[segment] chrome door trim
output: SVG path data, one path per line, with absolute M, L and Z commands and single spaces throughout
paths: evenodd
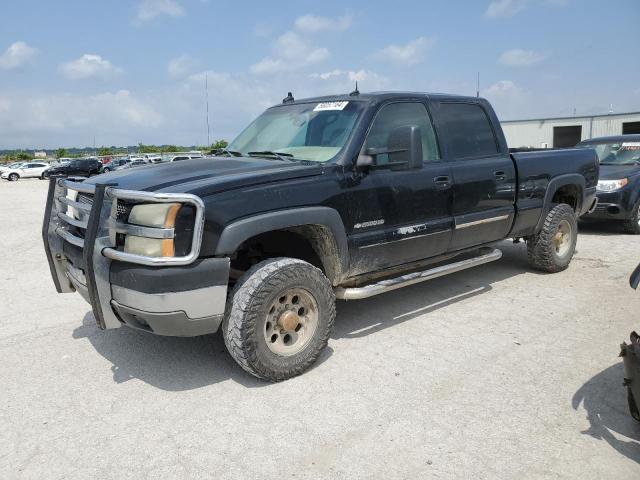
M 499 221 L 506 220 L 510 217 L 510 213 L 505 215 L 502 215 L 488 218 L 459 224 L 456 223 L 455 228 L 456 230 L 484 224 L 491 223 Z

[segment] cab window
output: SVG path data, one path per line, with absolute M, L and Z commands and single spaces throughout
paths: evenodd
M 447 144 L 449 155 L 454 159 L 461 159 L 487 156 L 499 153 L 498 147 L 491 124 L 484 110 L 480 105 L 465 103 L 442 103 L 440 109 L 440 118 L 443 130 L 447 135 L 448 140 Z
M 416 102 L 408 102 L 404 103 L 395 103 L 384 106 L 378 113 L 371 128 L 367 137 L 365 148 L 383 148 L 387 147 L 388 139 L 391 132 L 396 128 L 404 126 L 416 126 L 420 128 L 422 142 L 423 162 L 430 162 L 438 161 L 440 157 L 433 126 L 426 108 L 424 104 Z M 385 164 L 389 162 L 389 154 L 382 154 L 377 156 L 376 161 L 379 165 Z

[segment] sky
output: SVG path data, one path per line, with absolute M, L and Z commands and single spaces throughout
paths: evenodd
M 280 1 L 204 0 L 2 0 L 0 38 L 0 148 L 50 148 L 77 146 L 155 144 L 198 145 L 207 144 L 205 77 L 208 83 L 210 139 L 233 139 L 251 120 L 292 91 L 296 98 L 352 91 L 357 79 L 360 91 L 403 90 L 476 95 L 476 75 L 480 71 L 480 94 L 491 101 L 501 120 L 632 111 L 640 111 L 640 0 L 396 0 L 390 2 L 315 0 Z

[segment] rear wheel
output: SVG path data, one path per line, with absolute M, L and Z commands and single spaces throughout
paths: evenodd
M 535 269 L 552 273 L 558 272 L 567 268 L 574 254 L 577 240 L 577 221 L 573 208 L 566 204 L 558 204 L 551 209 L 545 218 L 541 231 L 527 239 L 527 252 L 530 265 Z
M 18 181 L 20 177 L 19 176 L 17 173 L 13 173 L 8 176 L 9 181 Z
M 229 353 L 243 369 L 257 377 L 272 381 L 281 381 L 303 373 L 314 363 L 322 350 L 326 347 L 335 320 L 335 299 L 330 282 L 319 269 L 304 261 L 290 258 L 276 258 L 259 263 L 246 272 L 234 289 L 222 327 L 223 337 Z
M 632 234 L 640 234 L 640 201 L 634 206 L 632 214 L 630 218 L 624 221 L 623 226 L 625 232 Z

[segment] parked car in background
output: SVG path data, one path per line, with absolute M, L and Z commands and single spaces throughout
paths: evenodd
M 22 178 L 42 178 L 42 173 L 51 167 L 48 163 L 40 162 L 26 162 L 14 168 L 8 169 L 2 172 L 1 177 L 3 179 L 11 181 L 16 181 Z
M 7 165 L 0 166 L 0 173 L 1 175 L 4 171 L 12 169 L 17 169 L 26 162 L 17 162 Z
M 144 156 L 143 157 L 146 163 L 161 163 L 162 161 L 162 156 L 159 154 L 144 154 Z
M 116 170 L 125 165 L 129 163 L 131 161 L 127 158 L 116 158 L 111 160 L 108 164 L 104 165 L 103 166 L 101 172 L 105 173 Z
M 170 162 L 173 162 L 187 160 L 199 158 L 203 158 L 202 154 L 189 153 L 187 154 L 180 154 L 175 156 L 170 159 Z
M 100 161 L 96 159 L 74 159 L 70 161 L 62 163 L 60 165 L 52 167 L 42 173 L 42 178 L 47 178 L 52 175 L 79 176 L 89 177 L 101 173 L 102 165 Z
M 148 165 L 150 164 L 142 158 L 136 158 L 138 159 L 134 159 L 127 162 L 123 165 L 119 166 L 115 169 L 117 171 L 125 169 L 133 168 Z
M 600 175 L 597 188 L 598 203 L 594 211 L 582 218 L 587 219 L 597 219 L 612 220 L 621 222 L 625 231 L 632 234 L 640 234 L 640 135 L 622 135 L 618 136 L 594 138 L 580 143 L 576 147 L 586 147 L 595 149 L 600 163 Z

